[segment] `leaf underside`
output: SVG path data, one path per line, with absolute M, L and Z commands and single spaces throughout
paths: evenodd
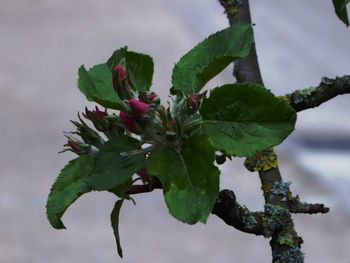
M 217 150 L 221 150 L 229 155 L 249 157 L 261 150 L 280 144 L 294 129 L 296 118 L 296 112 L 286 104 L 275 97 L 270 91 L 259 85 L 244 83 L 246 84 L 230 84 L 214 89 L 211 93 L 208 99 L 204 100 L 200 109 L 203 119 L 202 130 L 209 138 Z
M 83 155 L 69 162 L 61 171 L 50 191 L 47 202 L 47 216 L 50 223 L 53 227 L 57 229 L 61 229 L 66 228 L 61 220 L 62 216 L 69 206 L 83 194 L 91 191 L 91 188 L 82 180 L 93 173 L 95 158 L 88 155 Z
M 199 221 L 205 223 L 211 211 L 217 197 L 219 189 L 219 170 L 213 164 L 215 157 L 215 150 L 205 136 L 201 135 L 197 135 L 184 142 L 180 154 L 171 148 L 164 148 L 156 150 L 151 153 L 147 161 L 147 168 L 150 174 L 160 179 L 164 189 L 164 197 L 170 213 L 179 220 L 185 223 L 194 224 Z
M 96 157 L 96 163 L 94 173 L 84 181 L 94 190 L 100 191 L 107 190 L 111 190 L 119 185 L 127 183 L 137 171 L 141 170 L 145 165 L 145 154 L 141 153 L 125 156 L 120 153 L 129 153 L 132 151 L 139 150 L 140 146 L 138 140 L 127 136 L 120 136 L 107 142 L 100 150 Z

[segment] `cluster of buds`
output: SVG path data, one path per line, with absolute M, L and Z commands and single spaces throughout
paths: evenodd
M 142 130 L 142 126 L 146 123 L 146 120 L 148 116 L 151 105 L 144 102 L 138 99 L 134 98 L 133 98 L 128 101 L 127 102 L 128 106 L 128 110 L 126 111 L 121 111 L 119 115 L 121 121 L 124 125 L 127 130 L 136 134 L 140 134 Z
M 116 64 L 112 69 L 113 87 L 120 98 L 125 102 L 123 110 L 120 111 L 119 116 L 114 114 L 110 115 L 105 111 L 100 110 L 97 106 L 92 110 L 85 109 L 83 116 L 87 119 L 92 122 L 97 131 L 104 133 L 108 139 L 119 136 L 127 131 L 136 134 L 141 135 L 142 140 L 157 144 L 168 143 L 175 146 L 180 142 L 183 135 L 187 128 L 193 126 L 193 114 L 197 112 L 206 93 L 198 94 L 192 94 L 176 102 L 173 111 L 160 105 L 160 98 L 153 92 L 140 91 L 135 92 L 132 87 L 132 82 L 130 82 L 126 68 L 121 64 Z M 78 130 L 72 133 L 80 136 L 83 141 L 79 141 L 70 136 L 65 136 L 69 139 L 64 151 L 69 150 L 79 154 L 90 152 L 91 148 L 100 149 L 105 142 L 99 133 L 89 127 L 78 115 L 80 122 L 72 121 Z

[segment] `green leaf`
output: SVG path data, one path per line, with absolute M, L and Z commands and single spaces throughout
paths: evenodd
M 78 87 L 82 93 L 86 96 L 87 100 L 94 101 L 107 108 L 122 110 L 124 107 L 122 102 L 113 88 L 112 71 L 113 67 L 117 64 L 122 64 L 126 67 L 129 78 L 136 91 L 148 91 L 152 83 L 153 71 L 154 66 L 153 63 L 153 59 L 149 56 L 144 54 L 127 51 L 127 47 L 123 47 L 114 52 L 111 58 L 105 63 L 96 65 L 87 71 L 83 65 L 79 68 L 78 75 L 79 75 L 78 82 Z
M 111 70 L 115 65 L 119 64 L 123 64 L 126 68 L 129 79 L 133 85 L 136 91 L 149 91 L 152 84 L 154 66 L 152 57 L 145 54 L 133 52 L 131 51 L 127 51 L 127 46 L 114 52 L 111 58 L 108 60 L 107 64 Z
M 205 223 L 211 211 L 217 197 L 219 189 L 219 170 L 213 164 L 215 157 L 215 150 L 205 136 L 201 135 L 196 135 L 183 143 L 182 148 L 180 153 L 170 148 L 163 148 L 153 151 L 150 155 L 147 161 L 147 170 L 153 176 L 158 177 L 163 186 L 165 200 L 171 214 L 176 218 L 184 223 L 193 224 L 199 221 Z
M 207 134 L 216 149 L 224 151 L 227 155 L 244 156 L 250 156 L 261 150 L 280 144 L 294 129 L 296 118 L 296 112 L 286 104 L 275 97 L 270 91 L 259 85 L 247 84 L 230 84 L 214 89 L 211 93 L 209 98 L 204 100 L 200 109 L 203 118 L 202 131 Z
M 251 25 L 237 25 L 215 33 L 196 46 L 180 59 L 173 69 L 172 80 L 173 87 L 171 91 L 175 94 L 182 91 L 186 94 L 195 93 L 199 92 L 204 85 L 211 79 L 229 65 L 232 61 L 243 58 L 249 54 L 250 48 L 253 41 L 253 33 Z
M 91 188 L 82 180 L 93 173 L 94 165 L 95 162 L 94 157 L 87 155 L 83 155 L 69 162 L 69 164 L 63 168 L 52 187 L 49 194 L 47 202 L 47 216 L 50 223 L 53 227 L 57 229 L 61 229 L 66 228 L 61 220 L 62 216 L 69 206 L 83 194 L 91 191 Z
M 118 185 L 127 183 L 134 174 L 145 166 L 145 154 L 141 153 L 133 154 L 126 156 L 120 154 L 123 153 L 128 153 L 140 149 L 139 141 L 133 138 L 126 136 L 121 136 L 113 139 L 104 144 L 104 145 L 96 156 L 96 163 L 93 175 L 85 179 L 89 186 L 94 190 L 100 191 L 107 190 L 111 190 Z
M 111 189 L 107 190 L 110 192 L 121 198 L 126 198 L 126 194 L 125 193 L 129 188 L 132 184 L 132 178 L 131 178 L 127 180 L 120 184 L 119 184 Z
M 333 0 L 333 4 L 335 9 L 335 13 L 337 14 L 338 18 L 346 24 L 346 26 L 349 26 L 349 21 L 347 9 L 347 5 L 350 1 L 350 0 Z
M 107 64 L 100 64 L 95 66 L 87 71 L 83 65 L 79 68 L 78 75 L 79 75 L 78 82 L 78 87 L 80 90 L 86 97 L 88 101 L 94 101 L 107 108 L 118 109 L 123 109 L 123 105 L 122 102 L 113 88 L 112 77 L 112 73 Z
M 122 200 L 118 200 L 115 204 L 111 214 L 111 223 L 115 237 L 116 242 L 117 246 L 118 255 L 122 258 L 123 256 L 122 250 L 120 242 L 119 229 L 119 216 L 121 207 L 123 203 L 123 198 Z
M 114 52 L 110 58 L 108 59 L 107 64 L 110 69 L 111 71 L 115 65 L 120 64 L 121 64 L 123 59 L 125 58 L 127 51 L 127 46 L 126 46 L 114 51 Z

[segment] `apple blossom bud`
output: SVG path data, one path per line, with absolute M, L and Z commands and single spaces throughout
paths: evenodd
M 137 118 L 143 119 L 146 115 L 148 111 L 150 106 L 148 104 L 137 99 L 132 99 L 130 100 L 129 101 L 129 105 L 134 116 Z
M 140 127 L 137 123 L 133 116 L 126 112 L 120 112 L 119 116 L 121 121 L 128 130 L 134 133 L 139 134 L 141 132 L 141 128 Z
M 148 104 L 159 104 L 160 102 L 160 100 L 156 93 L 152 92 L 149 93 L 141 92 L 139 94 L 139 99 L 144 102 Z
M 121 65 L 117 64 L 119 65 L 114 66 L 113 69 L 113 77 L 117 76 L 116 75 L 117 72 L 118 74 L 119 80 L 122 80 L 126 78 L 127 76 L 126 71 L 125 73 L 125 68 Z
M 129 99 L 133 97 L 134 93 L 127 80 L 127 76 L 125 68 L 121 65 L 117 65 L 113 67 L 112 71 L 113 87 L 114 89 L 122 100 L 127 99 Z
M 187 104 L 192 113 L 194 113 L 198 111 L 201 101 L 206 95 L 207 91 L 203 92 L 205 93 L 199 94 L 195 93 L 190 95 L 187 100 Z
M 98 150 L 96 148 L 74 137 L 73 136 L 71 133 L 64 132 L 64 135 L 68 140 L 67 144 L 65 144 L 63 149 L 61 152 L 71 151 L 72 152 L 78 154 L 76 155 L 88 154 L 92 153 L 96 150 Z
M 98 131 L 104 131 L 107 129 L 108 125 L 108 121 L 104 118 L 108 116 L 108 115 L 106 112 L 102 111 L 99 110 L 97 106 L 96 106 L 95 110 L 89 111 L 86 106 L 85 110 L 85 114 L 84 112 L 83 115 L 86 119 L 90 120 Z

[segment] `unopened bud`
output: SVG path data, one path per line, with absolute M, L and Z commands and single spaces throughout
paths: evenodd
M 148 104 L 137 99 L 132 99 L 130 100 L 129 101 L 129 105 L 133 114 L 136 118 L 143 119 L 146 115 L 148 111 L 150 106 Z
M 105 111 L 100 111 L 98 107 L 96 106 L 95 105 L 95 110 L 93 110 L 93 112 L 96 118 L 98 119 L 102 119 L 108 115 Z
M 93 145 L 98 148 L 101 148 L 102 146 L 105 142 L 104 140 L 96 131 L 91 128 L 81 119 L 79 115 L 78 114 L 79 119 L 81 122 L 81 123 L 74 121 L 70 121 L 77 127 L 77 131 L 73 133 L 76 134 L 78 134 L 84 142 L 88 144 Z
M 132 98 L 134 93 L 130 86 L 127 80 L 127 75 L 125 69 L 122 65 L 117 65 L 112 68 L 113 87 L 114 89 L 122 100 Z
M 127 76 L 125 69 L 122 65 L 117 65 L 113 67 L 113 75 L 114 77 L 117 73 L 118 75 L 119 80 L 122 80 L 126 78 Z
M 65 133 L 64 135 L 68 140 L 67 144 L 65 144 L 63 150 L 60 152 L 70 151 L 76 153 L 77 155 L 88 154 L 92 152 L 92 146 L 84 142 L 79 140 L 74 137 L 69 133 Z
M 201 101 L 206 95 L 207 91 L 203 92 L 205 93 L 199 94 L 195 93 L 190 95 L 187 100 L 187 104 L 192 113 L 194 113 L 198 111 Z
M 90 120 L 98 131 L 104 131 L 106 130 L 108 126 L 108 122 L 104 119 L 109 115 L 106 112 L 102 111 L 99 110 L 97 106 L 96 106 L 95 110 L 91 111 L 87 109 L 87 106 L 85 109 L 85 115 L 83 112 L 83 116 L 87 119 Z
M 123 123 L 127 130 L 128 130 L 134 133 L 138 134 L 141 132 L 141 128 L 140 127 L 137 123 L 133 116 L 126 112 L 120 112 L 119 116 L 122 123 Z
M 144 93 L 140 92 L 139 97 L 140 100 L 148 104 L 159 104 L 160 102 L 160 100 L 156 93 L 152 92 L 148 93 Z

